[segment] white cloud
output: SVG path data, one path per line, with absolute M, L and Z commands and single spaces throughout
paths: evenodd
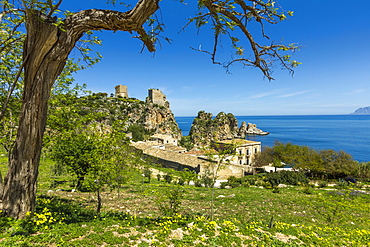
M 286 98 L 295 96 L 303 94 L 314 91 L 315 90 L 304 90 L 306 91 L 301 91 L 293 93 L 282 95 L 276 97 L 278 98 Z
M 364 90 L 366 89 L 357 89 L 359 90 L 355 90 L 347 93 L 343 93 L 342 95 L 351 95 L 358 94 L 366 91 Z
M 273 90 L 275 91 L 265 92 L 248 97 L 251 99 L 256 99 L 265 97 L 273 95 L 278 93 L 282 91 L 283 90 Z

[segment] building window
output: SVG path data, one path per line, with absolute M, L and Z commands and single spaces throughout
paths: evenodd
M 247 155 L 250 155 L 250 151 L 251 150 L 247 149 Z

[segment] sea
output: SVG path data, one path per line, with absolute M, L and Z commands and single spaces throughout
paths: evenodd
M 290 143 L 300 145 L 308 146 L 316 150 L 331 149 L 337 151 L 342 150 L 351 155 L 356 160 L 360 162 L 370 162 L 370 115 L 307 115 L 297 116 L 293 116 L 236 116 L 240 127 L 241 122 L 251 123 L 256 124 L 258 128 L 271 134 L 265 136 L 251 135 L 247 136 L 246 139 L 261 142 L 263 146 L 268 146 L 272 147 L 276 141 L 284 143 Z M 176 120 L 184 136 L 188 136 L 194 117 L 176 117 Z

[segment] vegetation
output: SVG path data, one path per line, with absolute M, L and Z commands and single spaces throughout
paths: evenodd
M 1 84 L 4 102 L 0 117 L 0 121 L 6 116 L 10 119 L 19 119 L 19 124 L 10 126 L 17 126 L 17 135 L 9 156 L 9 171 L 5 177 L 0 193 L 2 201 L 2 207 L 6 215 L 17 218 L 24 218 L 29 211 L 34 211 L 36 200 L 36 187 L 38 176 L 38 171 L 47 116 L 48 102 L 56 80 L 63 73 L 63 69 L 68 63 L 68 56 L 76 46 L 81 53 L 81 57 L 90 65 L 100 60 L 100 55 L 95 59 L 89 55 L 91 44 L 98 44 L 102 42 L 92 36 L 92 30 L 106 30 L 134 32 L 133 36 L 141 40 L 149 52 L 154 52 L 160 33 L 163 29 L 163 23 L 158 22 L 161 18 L 152 17 L 159 8 L 159 0 L 139 0 L 135 6 L 127 6 L 128 11 L 122 12 L 111 10 L 99 10 L 93 9 L 81 11 L 74 13 L 67 11 L 63 12 L 59 7 L 62 1 L 41 0 L 31 1 L 26 0 L 14 1 L 0 0 L 0 10 L 1 14 L 0 25 L 3 30 L 0 35 L 1 74 L 11 87 L 3 87 L 3 79 Z M 264 32 L 264 24 L 277 24 L 293 14 L 292 10 L 286 12 L 272 1 L 253 0 L 232 2 L 226 1 L 198 1 L 197 8 L 193 17 L 189 19 L 189 24 L 193 22 L 198 29 L 209 25 L 213 32 L 214 43 L 212 51 L 202 51 L 211 55 L 213 63 L 222 64 L 215 59 L 220 43 L 221 37 L 228 37 L 228 42 L 236 53 L 234 58 L 225 65 L 227 69 L 235 63 L 239 62 L 246 66 L 257 67 L 269 80 L 273 79 L 271 75 L 274 61 L 280 63 L 282 67 L 291 72 L 299 63 L 291 58 L 290 53 L 296 50 L 297 46 L 293 44 L 286 45 L 269 41 L 268 37 Z M 19 112 L 18 118 L 13 118 L 10 113 L 5 111 L 16 88 L 22 95 L 22 106 Z M 250 32 L 246 25 L 252 21 L 261 25 L 262 37 L 268 41 L 256 42 L 254 37 Z M 239 41 L 244 41 L 251 50 L 251 54 L 244 55 L 245 50 Z M 23 88 L 17 83 L 22 78 Z M 117 1 L 107 1 L 114 5 Z M 77 42 L 82 42 L 81 47 Z
M 189 151 L 189 150 L 193 149 L 194 145 L 194 143 L 192 141 L 190 136 L 182 136 L 182 137 L 179 142 L 179 145 L 185 148 Z
M 306 146 L 301 146 L 290 143 L 282 143 L 278 142 L 272 147 L 265 147 L 261 153 L 257 154 L 254 165 L 258 167 L 264 166 L 272 163 L 279 168 L 283 164 L 291 166 L 297 170 L 304 171 L 306 175 L 310 176 L 312 178 L 319 178 L 336 179 L 341 178 L 343 179 L 348 176 L 353 176 L 365 178 L 369 172 L 368 163 L 359 163 L 353 160 L 351 156 L 343 151 L 325 150 L 317 151 Z
M 113 190 L 107 185 L 101 188 L 102 209 L 99 215 L 96 211 L 97 196 L 88 192 L 72 192 L 74 177 L 68 174 L 56 176 L 52 174 L 53 162 L 45 158 L 40 167 L 36 213 L 20 220 L 0 216 L 0 246 L 99 246 L 103 245 L 114 246 L 171 246 L 243 246 L 364 246 L 368 245 L 370 238 L 369 224 L 370 214 L 369 200 L 370 186 L 363 183 L 328 188 L 319 186 L 310 187 L 311 193 L 306 193 L 306 186 L 300 185 L 279 188 L 279 193 L 273 193 L 274 189 L 262 188 L 257 181 L 265 181 L 269 174 L 243 177 L 244 182 L 255 180 L 257 185 L 251 183 L 247 186 L 237 186 L 231 189 L 214 188 L 214 196 L 209 189 L 203 187 L 183 186 L 154 179 L 149 183 L 142 183 L 141 169 L 126 171 L 131 175 L 131 179 L 121 187 L 121 191 Z M 6 172 L 6 156 L 0 156 L 0 170 Z M 210 205 L 210 200 L 214 200 L 214 211 Z M 173 178 L 182 173 L 174 172 Z M 211 221 L 211 213 L 215 215 Z M 56 185 L 53 181 L 60 181 Z
M 132 133 L 132 140 L 137 142 L 138 141 L 143 141 L 148 139 L 152 133 L 154 132 L 147 129 L 141 124 L 134 124 L 128 127 L 127 131 Z

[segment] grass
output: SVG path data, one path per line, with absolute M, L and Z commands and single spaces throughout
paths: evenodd
M 72 178 L 67 175 L 58 177 L 51 175 L 52 162 L 46 159 L 41 163 L 38 187 L 37 212 L 34 216 L 22 221 L 5 218 L 0 218 L 0 246 L 177 246 L 352 246 L 370 246 L 370 203 L 369 187 L 361 188 L 313 188 L 307 194 L 307 188 L 300 186 L 281 188 L 274 194 L 272 189 L 253 187 L 238 187 L 231 189 L 213 189 L 188 186 L 181 186 L 159 182 L 154 177 L 151 183 L 143 183 L 143 179 L 138 171 L 133 180 L 121 188 L 119 193 L 108 188 L 102 193 L 103 207 L 101 215 L 95 215 L 96 197 L 94 193 L 71 192 Z M 182 195 L 181 204 L 172 215 L 166 216 L 159 204 L 170 203 L 167 196 L 180 187 Z M 6 159 L 0 156 L 0 169 L 3 175 L 6 170 Z

